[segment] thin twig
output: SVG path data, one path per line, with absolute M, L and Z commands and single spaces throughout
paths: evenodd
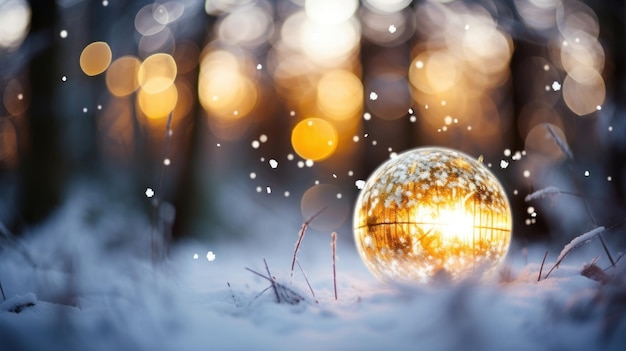
M 325 210 L 328 208 L 324 207 L 314 214 L 307 220 L 303 223 L 299 233 L 298 239 L 295 245 L 291 267 L 290 273 L 290 277 L 293 278 L 293 273 L 297 258 L 297 254 L 302 241 L 306 231 L 310 223 Z
M 275 294 L 277 298 L 277 303 L 285 302 L 293 305 L 297 304 L 301 301 L 306 300 L 300 294 L 276 281 L 275 277 L 273 277 L 269 271 L 266 260 L 264 258 L 265 265 L 268 272 L 268 277 L 262 274 L 247 267 L 245 269 L 271 282 L 271 286 L 274 290 Z M 270 288 L 268 286 L 261 294 Z
M 334 294 L 335 300 L 338 300 L 337 288 L 336 273 L 336 242 L 337 234 L 336 232 L 332 232 L 331 237 L 331 242 L 332 260 L 333 276 Z
M 315 302 L 318 303 L 320 302 L 318 300 L 311 285 L 310 284 L 306 274 L 300 264 L 299 261 L 296 261 L 297 264 L 300 270 L 304 277 L 305 281 L 311 292 Z
M 539 282 L 541 280 L 541 276 L 542 272 L 545 262 L 546 259 L 548 254 L 548 250 L 546 250 L 546 251 L 543 258 L 540 268 L 537 280 Z
M 263 258 L 263 263 L 264 261 L 265 266 L 268 276 L 270 279 L 271 285 L 274 290 L 277 300 L 278 304 L 279 303 L 281 302 L 280 298 L 276 285 L 276 283 L 269 269 L 267 262 L 265 258 Z

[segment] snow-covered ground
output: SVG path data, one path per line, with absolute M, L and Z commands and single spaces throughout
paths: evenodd
M 605 285 L 580 275 L 581 269 L 595 257 L 583 248 L 570 254 L 549 277 L 538 282 L 537 278 L 545 248 L 535 247 L 524 249 L 514 245 L 510 250 L 507 265 L 489 281 L 469 281 L 453 284 L 443 282 L 429 286 L 407 287 L 388 286 L 378 281 L 366 270 L 349 238 L 351 233 L 339 233 L 337 270 L 338 300 L 334 300 L 330 236 L 311 230 L 304 239 L 298 256 L 317 298 L 313 297 L 299 270 L 290 279 L 290 263 L 302 216 L 287 209 L 248 208 L 258 212 L 247 239 L 206 242 L 188 241 L 174 244 L 166 261 L 153 266 L 149 253 L 150 224 L 126 209 L 109 206 L 94 194 L 72 197 L 55 216 L 20 239 L 20 245 L 0 252 L 0 279 L 7 299 L 0 304 L 0 350 L 11 350 L 407 350 L 622 350 L 626 342 L 626 268 L 622 262 L 606 273 L 617 276 Z M 249 268 L 266 275 L 264 258 L 285 293 L 305 298 L 297 304 L 278 303 L 269 282 L 245 269 Z M 546 260 L 544 272 L 553 265 L 557 251 Z M 277 217 L 262 211 L 286 212 Z

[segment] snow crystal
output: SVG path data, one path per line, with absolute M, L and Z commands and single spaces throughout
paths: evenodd
M 256 178 L 256 174 L 255 172 L 251 172 L 249 175 L 250 179 L 254 179 Z
M 206 257 L 209 262 L 211 262 L 215 260 L 216 258 L 215 254 L 212 251 L 208 251 Z
M 357 189 L 363 189 L 365 185 L 365 181 L 363 180 L 356 180 L 355 183 L 355 187 L 356 185 Z
M 257 70 L 261 70 L 263 68 L 262 64 L 258 63 L 260 64 L 257 64 L 256 68 Z
M 269 164 L 272 169 L 276 169 L 278 166 L 278 161 L 277 161 L 274 159 L 270 159 L 269 162 Z
M 391 25 L 388 27 L 388 31 L 392 34 L 396 32 L 397 29 L 395 25 L 391 24 L 393 25 Z
M 375 92 L 370 92 L 369 96 L 370 100 L 374 101 L 378 99 L 378 94 Z
M 59 34 L 61 38 L 65 39 L 66 38 L 68 37 L 68 31 L 64 29 L 62 30 L 61 30 Z
M 371 120 L 371 114 L 369 112 L 365 112 L 363 115 L 364 120 L 368 120 L 367 121 Z
M 585 177 L 589 177 L 590 173 L 588 170 L 585 170 L 584 175 Z
M 528 178 L 530 177 L 530 171 L 528 170 L 524 170 L 523 173 L 523 177 Z
M 501 160 L 500 162 L 500 166 L 502 169 L 506 169 L 508 167 L 509 163 L 509 162 L 505 160 Z
M 67 81 L 67 77 L 66 76 L 62 76 L 61 79 L 64 83 L 65 82 Z
M 267 194 L 271 194 L 272 191 L 270 186 L 267 186 L 266 188 L 266 192 Z
M 611 176 L 607 176 L 607 181 L 610 181 L 608 182 L 612 181 L 612 177 Z
M 196 260 L 199 258 L 199 255 L 196 253 L 193 254 L 193 259 Z
M 145 195 L 149 198 L 153 197 L 155 193 L 154 193 L 153 189 L 152 189 L 148 187 L 145 192 Z
M 169 158 L 165 158 L 163 161 L 163 163 L 165 166 L 169 166 L 171 162 Z
M 308 159 L 305 161 L 305 165 L 310 168 L 311 167 L 313 167 L 314 163 L 314 161 L 310 159 Z
M 554 91 L 559 91 L 561 88 L 561 84 L 559 82 L 555 81 L 554 81 L 551 86 Z

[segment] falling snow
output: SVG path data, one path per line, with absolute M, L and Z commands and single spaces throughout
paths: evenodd
M 374 101 L 378 99 L 378 94 L 375 92 L 370 92 L 369 96 L 370 100 Z
M 551 88 L 552 86 L 553 91 L 559 91 L 561 88 L 561 84 L 559 82 L 555 81 L 553 82 Z
M 211 251 L 208 251 L 206 257 L 209 262 L 211 262 L 215 260 L 216 259 L 216 255 Z
M 388 27 L 388 31 L 392 34 L 396 32 L 397 29 L 395 25 L 391 24 L 393 25 L 391 25 Z
M 278 166 L 278 161 L 277 161 L 274 159 L 270 159 L 269 162 L 269 164 L 272 169 L 276 169 Z
M 151 198 L 153 197 L 155 193 L 154 193 L 153 189 L 149 188 L 147 188 L 145 192 L 146 197 Z

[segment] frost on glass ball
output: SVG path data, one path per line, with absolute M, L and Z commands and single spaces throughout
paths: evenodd
M 454 150 L 436 147 L 412 149 L 387 161 L 374 171 L 363 187 L 356 202 L 353 226 L 357 250 L 368 268 L 378 278 L 386 282 L 414 283 L 418 282 L 427 283 L 438 277 L 454 281 L 470 277 L 484 277 L 494 270 L 506 256 L 511 238 L 511 216 L 510 207 L 502 186 L 486 166 L 467 155 Z

